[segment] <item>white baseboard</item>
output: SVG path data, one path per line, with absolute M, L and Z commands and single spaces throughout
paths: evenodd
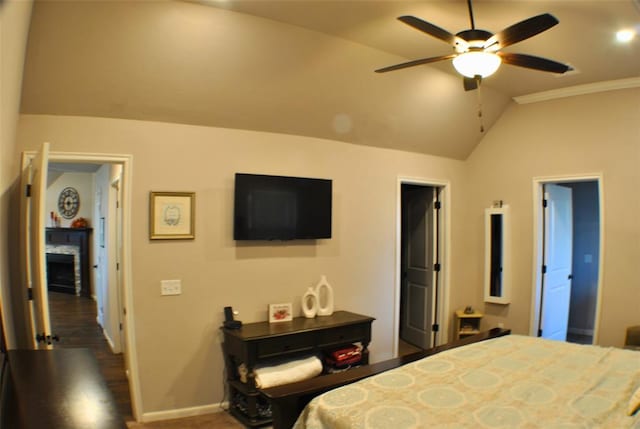
M 113 340 L 110 337 L 105 329 L 103 328 L 102 330 L 103 334 L 109 345 L 112 352 L 114 352 L 115 348 Z
M 214 404 L 178 409 L 143 413 L 140 421 L 144 423 L 156 421 L 167 420 L 179 418 L 189 417 L 207 414 L 211 414 L 224 411 L 228 406 L 228 402 L 223 402 L 221 403 Z
M 573 328 L 569 327 L 567 331 L 569 333 L 579 335 L 584 335 L 593 336 L 593 329 L 589 329 Z

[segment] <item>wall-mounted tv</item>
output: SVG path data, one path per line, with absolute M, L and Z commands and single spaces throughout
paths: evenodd
M 283 240 L 306 239 L 324 239 L 331 238 L 332 228 L 332 181 L 325 179 L 306 178 L 236 173 L 235 178 L 234 221 L 234 240 Z

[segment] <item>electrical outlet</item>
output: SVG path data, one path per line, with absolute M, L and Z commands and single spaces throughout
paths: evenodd
M 161 280 L 161 295 L 181 295 L 181 280 Z

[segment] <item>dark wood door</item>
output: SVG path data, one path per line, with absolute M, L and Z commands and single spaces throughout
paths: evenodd
M 403 276 L 401 286 L 401 305 L 400 338 L 405 341 L 424 349 L 429 348 L 432 340 L 433 311 L 434 305 L 434 273 L 435 225 L 434 218 L 435 190 L 431 187 L 407 185 L 403 185 L 402 192 L 402 258 Z

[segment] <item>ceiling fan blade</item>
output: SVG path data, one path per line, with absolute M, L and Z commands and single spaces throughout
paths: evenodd
M 502 58 L 503 63 L 543 71 L 561 74 L 574 69 L 570 66 L 551 60 L 539 57 L 523 54 L 498 52 L 497 54 Z
M 480 78 L 475 78 L 463 77 L 463 86 L 465 91 L 467 91 L 474 90 L 478 88 L 480 82 Z
M 505 47 L 529 38 L 546 30 L 560 23 L 553 15 L 547 13 L 535 16 L 512 25 L 490 37 L 484 44 L 484 49 L 494 50 L 501 49 Z
M 401 16 L 397 19 L 406 24 L 427 34 L 437 38 L 451 44 L 455 44 L 456 39 L 455 35 L 435 25 L 413 16 Z
M 425 64 L 454 58 L 457 54 L 450 54 L 437 57 L 424 58 L 403 63 L 390 66 L 375 70 L 376 73 L 383 73 L 387 72 L 406 68 Z

